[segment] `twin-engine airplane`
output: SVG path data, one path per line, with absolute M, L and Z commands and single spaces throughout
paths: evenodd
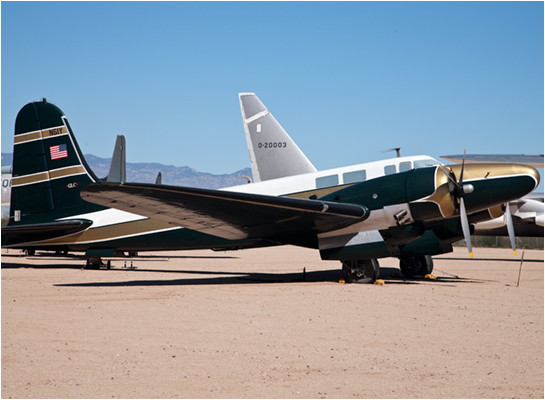
M 353 183 L 351 176 L 330 171 L 311 172 L 295 177 L 279 178 L 222 190 L 211 190 L 151 184 L 103 182 L 96 178 L 85 162 L 66 117 L 58 107 L 44 101 L 27 104 L 19 113 L 16 120 L 10 217 L 9 225 L 2 229 L 2 247 L 30 249 L 86 251 L 88 255 L 112 255 L 116 251 L 195 249 L 235 249 L 289 244 L 318 249 L 323 260 L 341 260 L 346 282 L 375 280 L 379 274 L 378 257 L 400 257 L 406 275 L 430 271 L 432 255 L 452 251 L 451 243 L 469 236 L 469 223 L 490 219 L 501 210 L 501 205 L 530 193 L 539 184 L 539 175 L 533 167 L 514 164 L 489 164 L 445 167 L 437 166 L 419 168 Z M 289 179 L 312 176 L 314 185 L 296 187 L 288 185 Z M 273 151 L 282 152 L 287 144 L 273 147 Z M 359 172 L 357 167 L 348 172 Z
M 258 181 L 298 175 L 317 170 L 254 93 L 239 93 L 239 98 L 254 180 Z M 543 237 L 543 193 L 533 193 L 523 198 L 512 201 L 503 206 L 505 212 L 496 218 L 475 224 L 474 235 L 499 236 L 509 236 L 513 250 L 516 255 L 515 236 L 528 236 Z M 371 178 L 409 170 L 423 166 L 439 165 L 438 161 L 422 156 L 400 157 L 399 148 L 396 148 L 397 158 L 368 164 L 367 174 L 353 175 L 353 183 Z M 529 165 L 535 168 L 543 168 L 543 155 L 502 155 L 498 154 L 488 155 L 464 155 L 442 156 L 442 158 L 459 163 L 515 163 Z M 275 152 L 273 146 L 267 146 L 267 143 L 290 143 L 290 151 Z M 349 172 L 346 166 L 343 172 Z

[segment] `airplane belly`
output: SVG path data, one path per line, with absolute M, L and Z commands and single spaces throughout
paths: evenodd
M 358 260 L 372 258 L 378 258 L 387 257 L 391 255 L 390 251 L 388 247 L 380 234 L 377 230 L 368 231 L 331 237 L 319 239 L 320 253 L 322 260 Z

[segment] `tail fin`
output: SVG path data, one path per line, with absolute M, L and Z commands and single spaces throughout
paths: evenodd
M 2 227 L 9 221 L 9 213 L 11 193 L 12 166 L 1 167 L 2 188 L 1 189 L 1 211 Z
M 124 135 L 118 135 L 116 141 L 109 171 L 106 181 L 111 182 L 126 182 L 126 140 Z
M 242 115 L 250 157 L 253 179 L 256 182 L 313 172 L 317 170 L 287 133 L 266 108 L 254 93 L 239 93 L 240 102 Z
M 81 200 L 80 193 L 82 188 L 98 180 L 87 164 L 75 139 L 64 113 L 57 107 L 44 99 L 42 102 L 29 103 L 22 108 L 16 118 L 15 129 L 10 217 L 9 226 L 28 226 L 34 224 L 47 224 L 62 218 L 71 217 L 104 209 L 104 207 L 94 205 Z

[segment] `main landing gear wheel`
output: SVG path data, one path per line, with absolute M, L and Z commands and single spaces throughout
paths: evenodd
M 424 276 L 431 273 L 433 270 L 433 261 L 430 255 L 426 255 L 424 256 L 410 256 L 400 257 L 400 269 L 403 275 L 407 278 L 412 278 L 416 276 Z
M 379 275 L 380 269 L 379 264 L 377 259 L 367 259 L 365 260 L 348 260 L 342 261 L 342 269 L 345 282 L 350 283 L 374 283 Z

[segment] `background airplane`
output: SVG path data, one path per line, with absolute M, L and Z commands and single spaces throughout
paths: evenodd
M 11 190 L 12 168 L 11 166 L 6 166 L 1 168 L 1 178 L 2 182 L 1 195 L 1 212 L 2 226 L 7 223 L 8 218 L 9 220 L 9 213 Z
M 308 159 L 269 111 L 254 93 L 239 93 L 241 111 L 250 157 L 253 175 L 257 177 L 256 181 L 301 175 L 299 186 L 304 179 L 311 181 L 316 176 L 334 176 L 333 170 L 319 173 Z M 371 178 L 404 171 L 424 165 L 439 165 L 438 161 L 430 157 L 424 156 L 400 157 L 399 148 L 395 148 L 397 158 L 372 163 L 360 164 L 356 170 L 350 167 L 345 167 L 337 170 L 338 175 L 346 173 L 350 174 L 354 181 L 362 181 Z M 513 235 L 522 236 L 543 236 L 543 202 L 535 201 L 536 193 L 509 203 L 514 231 Z M 504 162 L 522 163 L 537 168 L 543 168 L 543 155 L 466 155 L 467 163 Z M 509 236 L 507 225 L 508 216 L 498 209 L 495 219 L 475 224 L 475 235 Z M 462 163 L 464 155 L 441 157 L 452 161 Z M 277 146 L 281 149 L 286 142 L 290 151 L 276 151 Z M 512 245 L 514 251 L 515 241 L 513 236 Z M 288 184 L 286 179 L 282 184 Z

